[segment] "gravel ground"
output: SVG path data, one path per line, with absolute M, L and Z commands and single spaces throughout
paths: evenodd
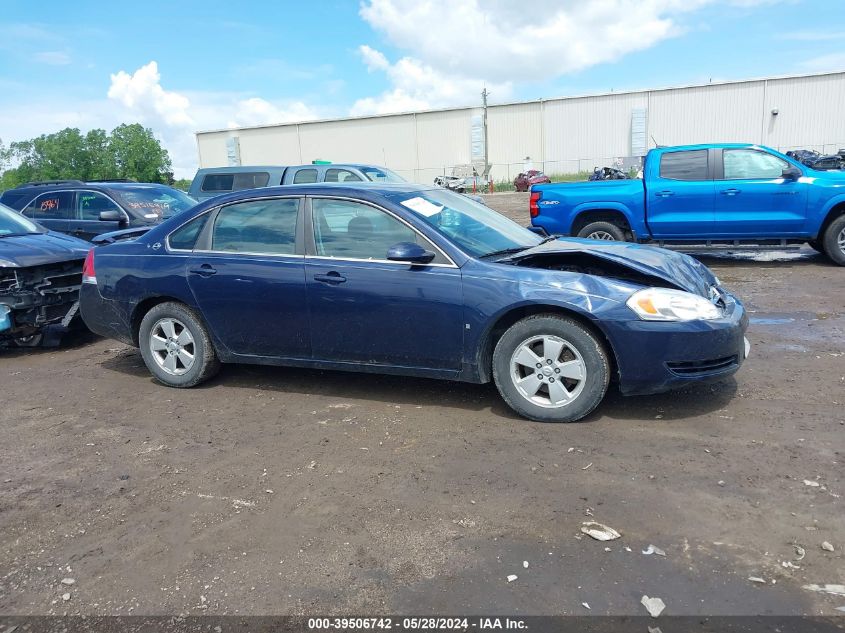
M 230 366 L 207 385 L 183 392 L 153 384 L 136 349 L 85 334 L 54 350 L 0 351 L 0 614 L 262 614 L 389 613 L 646 614 L 639 600 L 645 594 L 663 599 L 667 614 L 836 614 L 845 597 L 815 592 L 803 586 L 845 583 L 842 461 L 845 444 L 845 273 L 808 249 L 793 252 L 701 257 L 750 309 L 752 354 L 735 379 L 659 396 L 624 398 L 613 392 L 583 424 L 553 425 L 520 421 L 503 405 L 492 386 L 267 367 Z M 525 223 L 527 194 L 492 194 L 488 204 Z M 586 520 L 605 522 L 623 535 L 603 544 L 579 533 Z M 650 544 L 666 554 L 644 555 Z

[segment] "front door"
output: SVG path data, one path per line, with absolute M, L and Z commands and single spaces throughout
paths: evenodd
M 697 239 L 712 232 L 714 221 L 714 186 L 710 176 L 708 150 L 667 151 L 662 154 L 655 175 L 647 181 L 646 203 L 647 207 L 647 223 L 652 235 L 659 239 Z
M 314 197 L 311 201 L 311 227 L 313 238 L 306 261 L 306 269 L 313 355 L 318 360 L 436 369 L 457 370 L 461 368 L 463 340 L 463 308 L 460 270 L 429 241 L 395 216 L 382 209 L 356 201 Z M 397 242 L 417 242 L 438 255 L 429 265 L 415 265 L 385 260 L 388 249 Z
M 125 211 L 118 206 L 111 198 L 99 192 L 89 191 L 76 191 L 76 197 L 75 212 L 69 223 L 69 233 L 74 236 L 89 241 L 98 235 L 128 227 L 128 217 Z M 118 219 L 101 219 L 101 212 L 118 213 Z
M 292 197 L 251 200 L 223 206 L 215 215 L 211 228 L 206 230 L 187 262 L 187 274 L 190 287 L 203 316 L 220 341 L 232 352 L 242 355 L 279 358 L 310 358 L 310 348 L 303 255 L 301 247 L 297 243 L 297 224 L 300 220 L 301 198 Z
M 792 165 L 780 158 L 757 148 L 725 148 L 722 153 L 722 169 L 715 182 L 715 222 L 714 235 L 720 237 L 788 237 L 802 234 L 806 218 L 807 196 L 807 184 L 797 180 L 782 178 L 782 171 Z

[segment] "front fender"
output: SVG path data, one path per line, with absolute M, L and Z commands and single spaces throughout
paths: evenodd
M 845 193 L 842 193 L 827 200 L 815 220 L 812 231 L 816 236 L 817 238 L 821 238 L 820 232 L 825 223 L 825 221 L 832 209 L 840 205 L 845 205 Z

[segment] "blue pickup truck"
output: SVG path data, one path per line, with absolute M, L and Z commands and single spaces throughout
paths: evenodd
M 769 148 L 748 144 L 707 144 L 658 148 L 650 151 L 646 158 L 641 179 L 535 185 L 531 187 L 530 212 L 532 225 L 546 233 L 609 240 L 646 242 L 668 245 L 700 244 L 727 247 L 750 245 L 781 246 L 806 242 L 841 266 L 845 264 L 845 171 L 817 171 Z

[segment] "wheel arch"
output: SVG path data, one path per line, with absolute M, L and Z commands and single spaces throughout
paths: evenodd
M 835 202 L 827 212 L 819 228 L 816 238 L 818 240 L 824 239 L 825 232 L 830 224 L 837 218 L 845 214 L 845 198 L 841 198 L 836 202 Z
M 146 298 L 138 303 L 133 310 L 130 319 L 130 324 L 132 340 L 135 346 L 139 347 L 139 334 L 141 322 L 146 314 L 157 305 L 169 302 L 177 303 L 185 306 L 195 313 L 195 314 L 203 323 L 208 330 L 208 325 L 198 312 L 195 307 L 176 297 L 164 295 L 159 295 Z
M 618 372 L 618 363 L 615 351 L 609 338 L 596 321 L 580 311 L 567 306 L 545 303 L 530 303 L 512 307 L 498 316 L 494 322 L 486 329 L 480 340 L 476 353 L 476 364 L 479 382 L 486 383 L 492 379 L 492 365 L 493 351 L 497 343 L 506 330 L 519 321 L 525 318 L 541 314 L 547 314 L 567 317 L 577 322 L 595 336 L 601 342 L 608 354 L 608 359 L 612 376 L 616 376 Z
M 579 209 L 573 219 L 570 234 L 574 236 L 578 234 L 585 226 L 594 222 L 605 221 L 616 225 L 623 229 L 626 233 L 633 237 L 632 226 L 627 213 L 621 208 L 608 205 L 607 206 L 586 208 L 588 209 Z

